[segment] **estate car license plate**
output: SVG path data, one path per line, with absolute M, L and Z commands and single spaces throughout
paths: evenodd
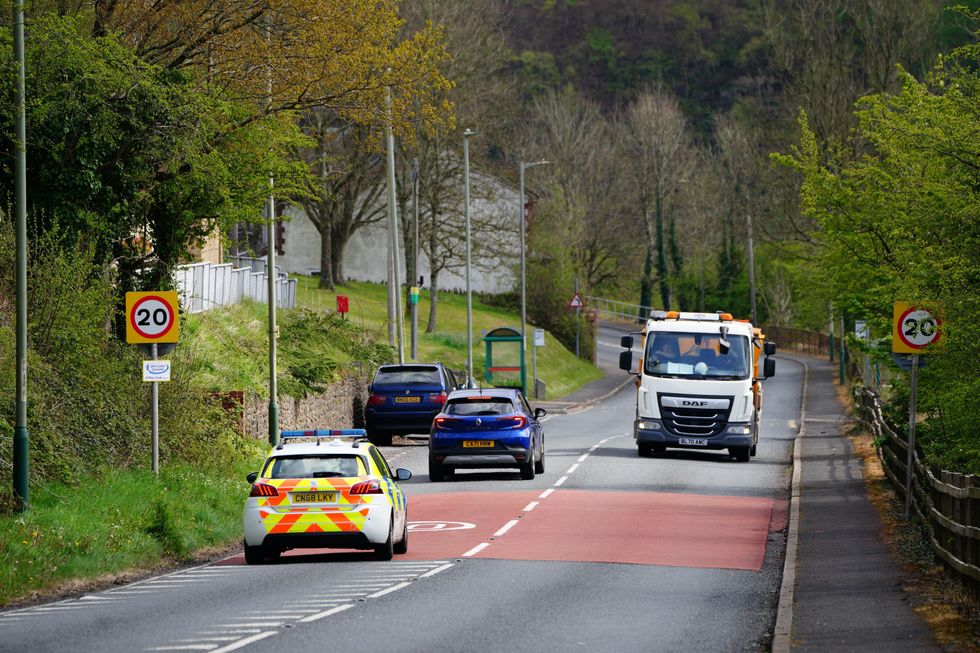
M 707 446 L 708 444 L 707 440 L 705 439 L 683 438 L 679 438 L 679 445 L 698 446 Z
M 420 396 L 396 396 L 394 399 L 395 403 L 420 403 Z
M 291 494 L 293 503 L 335 503 L 337 499 L 337 492 L 295 492 Z
M 463 440 L 463 448 L 481 448 L 494 447 L 495 442 L 491 440 Z

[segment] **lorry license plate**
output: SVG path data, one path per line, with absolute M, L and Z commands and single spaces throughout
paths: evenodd
M 707 446 L 708 444 L 707 439 L 683 438 L 679 438 L 679 445 L 696 446 Z

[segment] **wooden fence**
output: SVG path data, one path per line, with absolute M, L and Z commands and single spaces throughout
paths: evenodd
M 781 326 L 765 325 L 762 329 L 767 339 L 777 343 L 779 350 L 829 356 L 829 335 L 817 332 Z
M 980 478 L 948 471 L 935 472 L 923 464 L 921 452 L 917 450 L 914 457 L 913 492 L 913 507 L 926 526 L 934 552 L 948 570 L 957 576 L 974 600 L 980 599 L 980 507 Z M 873 390 L 861 387 L 855 391 L 855 402 L 860 420 L 875 437 L 879 445 L 877 449 L 887 475 L 903 497 L 907 483 L 907 438 L 885 420 L 882 414 L 880 396 Z

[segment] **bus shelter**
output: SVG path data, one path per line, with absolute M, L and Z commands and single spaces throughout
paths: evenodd
M 486 370 L 485 379 L 489 385 L 494 383 L 494 374 L 519 373 L 521 392 L 526 390 L 526 371 L 523 338 L 518 330 L 508 327 L 499 327 L 487 333 L 484 337 L 486 352 Z

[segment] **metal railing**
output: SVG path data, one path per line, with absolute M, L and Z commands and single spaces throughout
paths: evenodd
M 923 463 L 921 451 L 916 448 L 913 469 L 913 508 L 927 529 L 933 551 L 947 569 L 955 575 L 976 601 L 980 597 L 980 501 L 980 479 L 974 476 L 943 470 L 936 473 Z M 907 438 L 886 420 L 882 413 L 882 402 L 878 393 L 866 387 L 858 387 L 853 393 L 859 421 L 875 436 L 878 454 L 886 474 L 898 491 L 902 492 L 907 485 Z
M 587 309 L 593 310 L 600 319 L 633 323 L 644 323 L 653 308 L 637 304 L 585 295 L 583 297 Z
M 236 304 L 247 298 L 263 303 L 268 303 L 268 285 L 265 260 L 248 257 L 232 257 L 233 263 L 216 265 L 205 262 L 178 266 L 174 272 L 174 280 L 181 298 L 181 304 L 188 313 L 197 313 L 217 307 Z M 297 280 L 291 279 L 276 267 L 276 303 L 279 308 L 295 308 Z

